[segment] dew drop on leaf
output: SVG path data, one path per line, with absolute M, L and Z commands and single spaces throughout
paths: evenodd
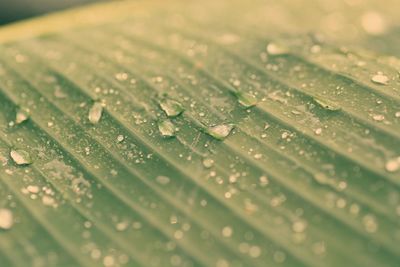
M 233 232 L 232 228 L 229 226 L 225 226 L 224 228 L 223 226 L 222 232 L 222 236 L 227 238 L 232 236 Z
M 376 74 L 371 77 L 371 81 L 377 84 L 382 85 L 387 85 L 389 81 L 389 79 L 386 75 L 380 74 Z
M 173 123 L 169 120 L 165 120 L 158 123 L 158 128 L 162 136 L 167 137 L 171 137 L 175 136 L 175 127 Z
M 90 108 L 88 117 L 89 121 L 93 124 L 97 124 L 100 120 L 103 112 L 103 107 L 101 103 L 99 102 L 95 102 L 91 108 Z
M 14 149 L 10 151 L 10 155 L 13 161 L 18 165 L 28 165 L 32 163 L 32 160 L 28 152 L 25 151 L 20 149 Z
M 164 99 L 160 100 L 159 104 L 161 108 L 165 113 L 168 117 L 175 117 L 179 115 L 184 112 L 184 107 L 179 102 L 172 99 L 166 98 L 162 98 Z
M 258 102 L 256 97 L 252 94 L 243 92 L 239 92 L 235 94 L 238 100 L 239 104 L 247 108 L 249 108 L 255 106 L 257 103 Z
M 307 226 L 307 224 L 302 220 L 298 220 L 294 222 L 293 222 L 292 226 L 292 230 L 296 233 L 300 233 L 304 232 Z
M 214 162 L 214 160 L 209 158 L 207 158 L 203 159 L 203 163 L 202 161 L 204 167 L 207 168 L 211 168 L 213 166 Z
M 274 43 L 269 43 L 266 48 L 267 53 L 270 55 L 276 56 L 277 55 L 283 55 L 288 53 L 289 52 L 287 48 L 281 45 Z
M 400 168 L 400 157 L 396 157 L 398 158 L 392 159 L 386 162 L 385 167 L 386 171 L 391 172 L 395 172 L 399 170 Z
M 7 230 L 12 228 L 14 222 L 13 217 L 13 213 L 8 209 L 3 208 L 1 209 L 0 210 L 0 229 L 2 229 Z
M 378 121 L 383 121 L 385 119 L 384 115 L 378 114 L 376 114 L 372 116 L 373 120 Z
M 316 103 L 324 109 L 332 111 L 336 111 L 342 109 L 337 104 L 333 102 L 328 100 L 315 97 L 313 98 Z
M 29 116 L 29 113 L 21 109 L 19 109 L 16 114 L 16 118 L 15 120 L 16 124 L 20 124 L 25 121 L 28 120 Z
M 233 130 L 234 126 L 233 124 L 222 124 L 218 125 L 212 126 L 207 129 L 207 132 L 208 134 L 216 139 L 221 140 L 225 139 L 231 132 Z
M 315 129 L 314 133 L 317 135 L 321 135 L 322 131 L 322 128 L 318 128 L 316 129 Z
M 118 135 L 117 138 L 117 142 L 119 143 L 123 142 L 125 138 L 124 137 L 123 135 Z

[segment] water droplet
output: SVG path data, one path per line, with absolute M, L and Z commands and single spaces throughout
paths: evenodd
M 334 111 L 340 110 L 342 108 L 335 103 L 329 100 L 319 98 L 315 97 L 313 98 L 316 103 L 323 108 L 327 110 Z
M 222 236 L 225 237 L 231 237 L 233 233 L 233 229 L 229 226 L 225 226 L 222 230 Z
M 164 99 L 160 100 L 159 104 L 161 108 L 166 114 L 169 117 L 175 117 L 179 115 L 184 112 L 184 107 L 179 102 L 172 99 L 166 98 L 162 98 Z
M 173 123 L 169 120 L 165 120 L 158 123 L 158 128 L 162 136 L 167 137 L 171 137 L 175 136 L 175 127 Z
M 386 171 L 391 172 L 395 172 L 399 170 L 400 168 L 400 157 L 396 157 L 398 158 L 392 159 L 386 162 L 385 167 Z
M 380 74 L 379 73 L 377 74 L 372 76 L 371 81 L 377 84 L 382 85 L 387 85 L 389 81 L 389 79 L 386 75 Z
M 322 128 L 316 128 L 318 129 L 314 129 L 316 130 L 314 131 L 316 135 L 321 135 L 322 133 Z
M 262 154 L 258 153 L 253 156 L 255 160 L 256 159 L 261 159 L 262 158 Z
M 219 124 L 221 125 L 216 125 L 208 128 L 207 131 L 208 134 L 216 139 L 220 140 L 224 140 L 231 132 L 233 130 L 234 126 L 233 124 Z
M 316 182 L 323 185 L 331 185 L 333 184 L 333 180 L 331 179 L 323 173 L 321 172 L 314 174 L 314 176 L 313 176 Z
M 32 160 L 28 152 L 25 151 L 20 149 L 14 149 L 10 151 L 10 155 L 13 161 L 18 165 L 28 165 L 32 163 Z
M 115 265 L 115 260 L 113 256 L 109 255 L 108 255 L 104 257 L 103 260 L 103 265 L 106 267 L 111 267 Z
M 264 176 L 260 176 L 259 179 L 259 183 L 261 187 L 264 187 L 268 185 L 269 184 L 269 180 L 268 177 L 263 175 Z
M 129 222 L 125 220 L 125 221 L 118 222 L 115 227 L 117 231 L 124 231 L 128 228 L 129 224 Z
M 211 168 L 213 166 L 214 162 L 214 160 L 209 158 L 207 158 L 203 159 L 203 163 L 202 161 L 204 167 L 207 168 Z
M 16 118 L 15 120 L 16 124 L 20 124 L 25 121 L 28 120 L 29 116 L 29 113 L 27 111 L 20 109 L 19 109 L 16 114 Z
M 97 124 L 100 120 L 102 115 L 103 109 L 103 105 L 99 102 L 95 102 L 91 108 L 90 108 L 88 117 L 89 121 L 93 124 Z
M 299 221 L 295 221 L 292 225 L 292 230 L 296 233 L 300 233 L 304 232 L 307 226 L 307 225 L 304 221 L 300 220 Z
M 261 248 L 258 246 L 251 246 L 249 250 L 249 253 L 250 257 L 254 258 L 258 258 L 261 254 Z
M 117 138 L 117 142 L 119 143 L 123 142 L 125 138 L 124 137 L 123 135 L 118 135 Z
M 373 35 L 380 35 L 386 32 L 387 28 L 387 23 L 385 19 L 381 14 L 374 11 L 369 11 L 362 15 L 361 20 L 361 24 L 366 33 Z
M 378 114 L 374 114 L 376 115 L 372 115 L 373 120 L 378 121 L 383 121 L 385 119 L 384 115 Z
M 13 214 L 10 209 L 1 208 L 0 211 L 0 229 L 8 230 L 9 229 L 12 227 L 14 222 L 13 218 Z
M 238 100 L 239 104 L 240 104 L 246 108 L 248 108 L 252 107 L 256 105 L 258 101 L 256 97 L 252 94 L 244 92 L 238 92 L 235 94 Z
M 363 223 L 366 231 L 370 233 L 374 233 L 376 232 L 378 228 L 378 224 L 375 217 L 373 215 L 369 214 L 368 214 L 364 216 L 362 220 Z
M 39 193 L 40 189 L 38 186 L 30 185 L 28 186 L 26 187 L 28 188 L 26 188 L 28 192 L 36 194 Z
M 270 55 L 276 56 L 277 55 L 283 55 L 288 53 L 289 52 L 287 48 L 281 45 L 279 45 L 275 43 L 269 43 L 266 48 L 267 53 Z
M 116 73 L 115 76 L 116 79 L 120 81 L 124 81 L 128 79 L 128 74 L 126 73 Z
M 47 206 L 54 206 L 55 204 L 55 199 L 49 196 L 45 195 L 42 198 L 42 203 Z
M 170 178 L 166 176 L 157 176 L 156 179 L 157 182 L 162 185 L 166 185 L 170 182 Z

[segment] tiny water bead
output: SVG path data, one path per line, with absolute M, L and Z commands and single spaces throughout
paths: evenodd
M 239 104 L 246 108 L 249 108 L 255 106 L 258 102 L 257 98 L 252 94 L 244 92 L 238 92 L 235 94 L 238 100 Z
M 204 158 L 202 162 L 204 167 L 207 168 L 211 168 L 214 164 L 214 160 L 209 158 Z
M 159 131 L 163 137 L 174 137 L 175 135 L 176 129 L 174 124 L 169 120 L 166 120 L 158 122 L 158 127 Z
M 225 226 L 225 228 L 224 226 L 222 230 L 221 233 L 222 231 L 222 236 L 227 238 L 232 236 L 233 232 L 233 229 L 229 226 Z
M 389 81 L 389 80 L 388 76 L 384 75 L 380 73 L 376 74 L 371 77 L 371 81 L 377 84 L 382 85 L 387 85 Z
M 313 98 L 316 103 L 324 109 L 331 111 L 337 111 L 341 109 L 341 107 L 336 103 L 326 99 L 323 99 L 315 97 Z
M 182 113 L 183 113 L 185 109 L 184 108 L 182 105 L 182 104 L 175 100 L 168 98 L 164 98 L 159 101 L 159 105 L 168 117 L 174 117 L 178 116 Z
M 27 111 L 20 109 L 19 109 L 16 114 L 15 124 L 16 122 L 16 124 L 20 124 L 27 120 L 28 120 L 29 116 L 29 113 Z
M 372 115 L 373 120 L 378 121 L 379 121 L 379 122 L 384 120 L 385 118 L 385 116 L 381 114 L 376 114 Z
M 233 130 L 234 126 L 233 124 L 221 124 L 213 126 L 212 126 L 207 129 L 207 134 L 208 134 L 216 139 L 220 140 L 224 140 L 231 132 Z
M 32 164 L 32 160 L 28 152 L 25 151 L 21 149 L 12 149 L 10 152 L 10 156 L 14 162 L 18 165 L 27 165 Z
M 318 128 L 316 129 L 315 129 L 314 133 L 317 135 L 321 135 L 322 133 L 322 128 Z
M 279 44 L 270 42 L 272 43 L 270 43 L 267 45 L 266 50 L 269 55 L 275 56 L 288 54 L 289 50 L 285 47 Z
M 125 137 L 122 135 L 118 135 L 117 138 L 117 142 L 120 143 L 124 141 Z
M 389 172 L 395 172 L 399 170 L 400 168 L 400 155 L 399 157 L 392 159 L 386 162 L 385 167 L 386 171 Z
M 89 120 L 92 124 L 96 124 L 100 121 L 103 111 L 103 107 L 102 103 L 99 102 L 95 102 L 90 109 L 89 112 L 88 118 Z
M 11 210 L 4 208 L 0 208 L 0 229 L 7 230 L 12 228 L 14 221 L 13 217 L 14 217 L 12 212 L 11 211 Z

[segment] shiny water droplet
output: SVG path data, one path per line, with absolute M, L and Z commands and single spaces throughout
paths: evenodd
M 1 208 L 0 211 L 0 229 L 7 230 L 12 228 L 14 221 L 13 217 L 13 213 L 9 209 Z
M 164 99 L 160 100 L 159 104 L 161 108 L 165 113 L 168 117 L 174 117 L 178 116 L 182 113 L 184 112 L 184 107 L 177 101 L 172 99 L 166 98 L 162 98 Z
M 89 121 L 93 124 L 97 124 L 100 120 L 103 112 L 103 105 L 99 102 L 95 102 L 91 108 L 90 108 L 88 117 Z
M 214 160 L 209 158 L 207 158 L 203 159 L 203 163 L 202 161 L 204 167 L 207 168 L 211 168 L 214 164 Z
M 399 170 L 400 168 L 400 157 L 396 157 L 398 158 L 392 159 L 386 162 L 385 167 L 386 171 L 391 172 L 395 172 Z
M 32 163 L 32 160 L 28 152 L 25 151 L 20 149 L 14 149 L 10 151 L 10 155 L 13 161 L 18 165 L 28 165 Z
M 361 25 L 365 31 L 367 33 L 373 35 L 380 35 L 386 32 L 388 26 L 384 16 L 383 16 L 379 13 L 375 11 L 369 11 L 362 15 L 361 20 Z
M 262 158 L 262 154 L 258 153 L 256 155 L 255 153 L 253 157 L 255 158 L 253 159 L 261 159 Z
M 292 225 L 292 230 L 296 233 L 300 233 L 304 232 L 307 226 L 307 225 L 304 221 L 300 220 L 299 221 L 295 221 Z
M 267 53 L 270 55 L 276 56 L 277 55 L 283 55 L 288 53 L 289 52 L 287 48 L 281 45 L 274 43 L 269 43 L 266 48 Z
M 222 230 L 222 236 L 227 238 L 232 236 L 233 232 L 233 229 L 229 226 L 225 226 Z
M 208 128 L 207 131 L 208 134 L 216 139 L 220 140 L 224 140 L 231 132 L 233 130 L 234 126 L 233 124 L 219 124 L 221 125 L 216 125 Z
M 377 84 L 382 85 L 387 85 L 389 81 L 389 79 L 386 75 L 380 74 L 376 74 L 371 77 L 371 81 Z
M 315 129 L 314 133 L 317 135 L 321 135 L 322 133 L 322 128 L 318 128 L 316 129 Z
M 368 214 L 364 216 L 362 220 L 363 223 L 366 231 L 370 233 L 374 233 L 376 232 L 378 228 L 378 224 L 376 220 L 375 216 L 371 215 L 372 214 Z
M 128 79 L 128 74 L 126 73 L 116 73 L 115 76 L 116 79 L 120 81 L 124 81 Z
M 339 105 L 338 107 L 338 104 L 326 99 L 323 99 L 315 97 L 313 98 L 316 103 L 323 108 L 327 110 L 334 111 L 336 111 L 341 109 Z
M 174 124 L 169 120 L 163 120 L 165 121 L 158 122 L 158 128 L 162 136 L 167 137 L 171 137 L 175 136 L 175 133 L 176 129 Z
M 384 115 L 378 114 L 374 114 L 376 115 L 372 115 L 373 120 L 378 121 L 383 121 L 385 119 Z
M 249 253 L 250 257 L 254 258 L 258 258 L 261 254 L 261 248 L 258 246 L 251 246 L 249 249 Z
M 239 104 L 247 108 L 248 108 L 252 107 L 256 105 L 258 101 L 256 97 L 252 94 L 244 92 L 238 92 L 235 94 L 238 100 Z
M 268 177 L 263 175 L 264 176 L 260 176 L 259 179 L 259 183 L 261 187 L 264 187 L 268 185 L 269 184 L 269 180 Z
M 20 124 L 25 121 L 28 120 L 29 116 L 29 113 L 26 111 L 21 109 L 17 111 L 16 116 L 15 122 L 16 124 Z

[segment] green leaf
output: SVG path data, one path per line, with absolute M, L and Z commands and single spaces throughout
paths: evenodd
M 362 6 L 354 1 L 270 1 L 121 1 L 90 6 L 0 28 L 0 266 L 90 267 L 145 266 L 217 267 L 314 266 L 398 266 L 400 259 L 400 104 L 399 60 L 396 55 L 394 28 L 399 22 L 395 1 L 372 1 Z M 386 48 L 371 40 L 371 34 L 392 41 Z M 326 38 L 303 32 L 325 32 Z

